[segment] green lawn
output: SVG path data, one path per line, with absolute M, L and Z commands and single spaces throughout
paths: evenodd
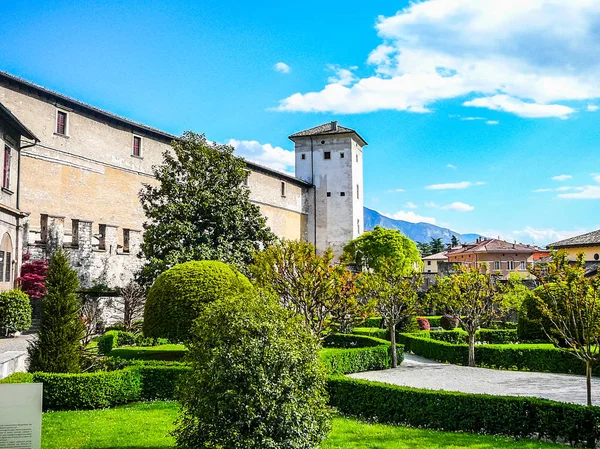
M 48 449 L 60 448 L 65 449 L 93 448 L 97 449 L 120 448 L 151 449 L 172 448 L 175 442 L 167 433 L 173 429 L 173 423 L 177 416 L 179 405 L 175 402 L 147 402 L 101 410 L 58 412 L 45 413 L 43 417 L 43 428 L 42 447 Z M 516 441 L 512 439 L 459 433 L 452 433 L 377 424 L 368 424 L 352 419 L 338 417 L 333 420 L 333 429 L 321 449 L 398 449 L 473 448 L 482 449 L 505 448 L 564 448 L 564 446 L 545 444 L 533 441 Z

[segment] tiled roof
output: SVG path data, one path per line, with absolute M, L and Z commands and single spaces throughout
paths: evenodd
M 23 136 L 29 139 L 39 142 L 39 140 L 15 115 L 7 108 L 0 102 L 0 117 L 5 120 Z
M 423 258 L 422 260 L 446 260 L 448 251 L 444 251 L 442 252 L 441 252 L 424 257 Z
M 292 140 L 297 137 L 316 136 L 327 135 L 342 134 L 353 133 L 362 141 L 363 145 L 367 145 L 367 142 L 354 130 L 350 128 L 345 127 L 338 125 L 338 121 L 332 121 L 306 130 L 300 131 L 289 136 L 290 139 Z
M 538 249 L 534 246 L 517 243 L 512 243 L 497 239 L 485 239 L 483 240 L 463 245 L 455 249 L 450 250 L 448 254 L 450 255 L 454 255 L 462 253 L 479 253 L 500 252 L 535 253 Z
M 600 245 L 600 230 L 596 230 L 591 232 L 553 243 L 549 244 L 548 246 L 553 248 L 570 247 L 585 246 Z

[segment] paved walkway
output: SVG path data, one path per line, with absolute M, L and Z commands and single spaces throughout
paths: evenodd
M 11 338 L 0 338 L 0 353 L 11 351 L 26 351 L 30 340 L 35 337 L 35 334 L 26 334 Z
M 586 389 L 585 376 L 517 371 L 508 371 L 466 367 L 436 362 L 417 356 L 405 353 L 405 359 L 399 368 L 359 373 L 348 375 L 352 377 L 399 385 L 436 390 L 456 391 L 470 393 L 510 396 L 530 396 L 544 398 L 564 402 L 586 404 Z M 594 405 L 600 405 L 600 378 L 592 377 L 592 400 Z

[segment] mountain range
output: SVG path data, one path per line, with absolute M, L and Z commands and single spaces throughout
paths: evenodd
M 416 242 L 426 243 L 431 241 L 432 238 L 441 238 L 444 243 L 450 243 L 452 236 L 456 236 L 461 243 L 466 243 L 475 241 L 481 235 L 473 233 L 467 234 L 461 234 L 446 228 L 423 222 L 415 223 L 389 218 L 374 210 L 364 207 L 364 216 L 365 230 L 369 231 L 378 226 L 389 229 L 395 229 L 400 231 L 406 236 Z

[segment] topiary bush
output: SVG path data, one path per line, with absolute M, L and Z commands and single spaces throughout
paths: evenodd
M 216 261 L 190 261 L 173 267 L 158 276 L 148 293 L 144 311 L 143 333 L 147 337 L 166 338 L 174 342 L 184 341 L 188 338 L 192 323 L 206 304 L 222 298 L 251 291 L 253 287 L 247 278 L 234 268 L 222 262 Z
M 538 309 L 534 295 L 528 295 L 523 301 L 518 314 L 517 331 L 519 341 L 539 341 L 548 342 L 550 341 L 548 337 L 545 333 L 542 326 L 542 320 L 544 320 L 547 330 L 552 328 L 552 324 L 547 322 L 547 318 L 543 318 L 541 313 Z
M 431 327 L 429 322 L 428 319 L 420 317 L 418 317 L 417 320 L 418 325 L 420 330 L 430 330 L 430 326 Z
M 459 321 L 456 317 L 449 314 L 444 314 L 440 319 L 440 327 L 441 327 L 445 330 L 452 330 L 458 327 Z
M 29 297 L 25 293 L 17 289 L 12 290 L 0 293 L 0 335 L 7 336 L 13 335 L 16 332 L 27 330 L 31 327 L 31 320 L 32 310 Z
M 179 395 L 182 411 L 174 434 L 178 448 L 265 448 L 273 449 L 317 447 L 326 436 L 330 428 L 326 388 L 326 371 L 318 356 L 319 342 L 296 314 L 282 308 L 276 301 L 246 295 L 228 298 L 208 304 L 195 322 L 191 333 L 188 358 L 192 371 L 183 375 Z

